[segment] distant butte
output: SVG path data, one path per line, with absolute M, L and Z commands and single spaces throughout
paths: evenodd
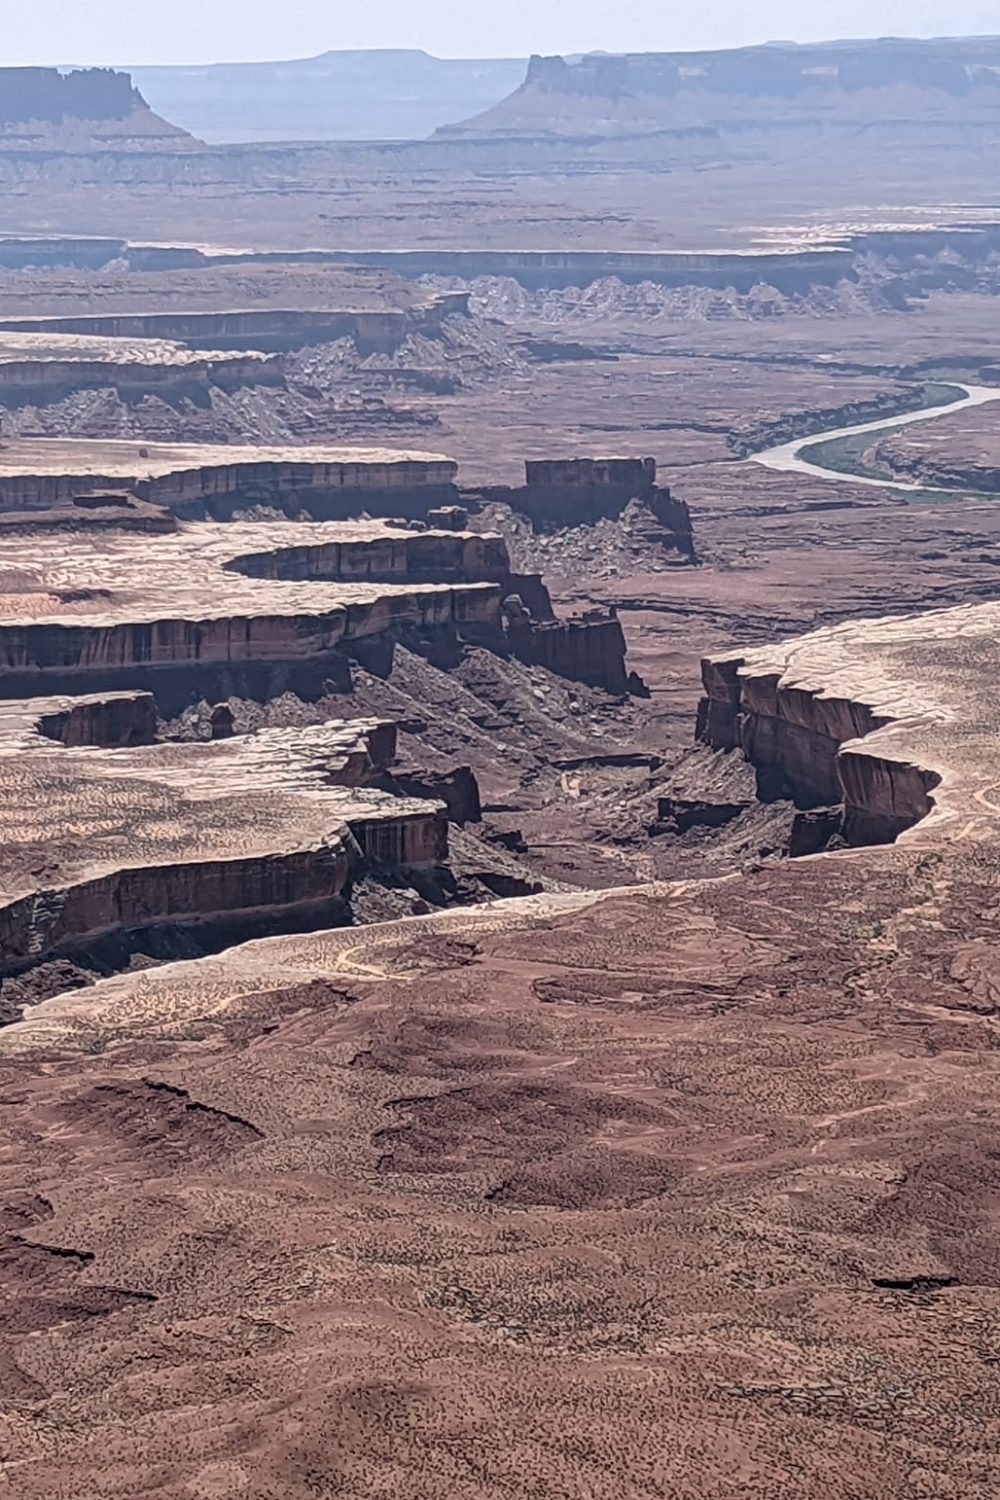
M 107 69 L 76 70 L 65 73 L 45 68 L 0 68 L 0 151 L 15 148 L 19 150 L 57 149 L 65 151 L 176 149 L 197 144 L 187 132 L 155 115 L 126 74 Z

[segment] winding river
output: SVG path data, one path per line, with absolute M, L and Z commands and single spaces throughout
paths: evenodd
M 853 474 L 825 467 L 803 456 L 803 450 L 819 444 L 870 433 L 890 432 L 902 427 L 935 419 L 966 408 L 1000 401 L 1000 388 L 966 385 L 959 382 L 947 382 L 964 392 L 961 398 L 949 403 L 930 407 L 891 418 L 880 418 L 872 422 L 812 434 L 755 454 L 748 461 L 782 472 L 799 472 L 841 483 L 908 492 L 928 492 L 932 488 L 925 483 L 907 482 Z

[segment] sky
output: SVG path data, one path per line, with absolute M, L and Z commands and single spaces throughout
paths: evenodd
M 0 66 L 39 64 L 176 64 L 309 57 L 328 50 L 363 48 L 421 48 L 442 57 L 519 57 L 534 53 L 568 53 L 602 49 L 609 51 L 662 51 L 732 46 L 772 40 L 813 41 L 840 37 L 884 35 L 963 35 L 1000 33 L 1000 0 L 696 0 L 488 0 L 230 0 L 0 0 Z

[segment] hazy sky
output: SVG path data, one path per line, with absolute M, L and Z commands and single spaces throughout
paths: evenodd
M 0 6 L 0 66 L 39 63 L 173 63 L 306 57 L 331 49 L 404 47 L 421 48 L 441 56 L 521 56 L 533 52 L 668 50 L 736 45 L 775 39 L 814 40 L 848 36 L 1000 33 L 1000 0 L 451 0 L 5 0 Z

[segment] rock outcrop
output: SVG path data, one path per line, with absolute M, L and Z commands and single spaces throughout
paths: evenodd
M 60 992 L 0 1033 L 6 1149 L 0 1161 L 6 1316 L 1 1347 L 14 1411 L 6 1450 L 21 1500 L 220 1494 L 398 1493 L 419 1500 L 470 1492 L 469 1472 L 512 1500 L 550 1495 L 775 1496 L 792 1474 L 796 1500 L 896 1495 L 909 1472 L 919 1492 L 993 1500 L 996 1444 L 995 1337 L 1000 1050 L 997 1046 L 998 816 L 967 801 L 981 837 L 922 849 L 917 829 L 898 847 L 766 865 L 747 877 L 628 891 L 543 896 L 372 927 L 274 938 Z
M 383 268 L 409 278 L 425 276 L 457 277 L 470 282 L 482 277 L 509 277 L 528 289 L 584 287 L 613 276 L 627 285 L 648 282 L 667 287 L 698 286 L 747 292 L 761 281 L 789 294 L 832 285 L 855 276 L 852 254 L 845 248 L 758 250 L 711 253 L 675 251 L 573 250 L 458 250 L 429 246 L 419 250 L 326 251 L 325 259 L 335 264 Z
M 4 829 L 0 861 L 0 973 L 15 973 L 58 955 L 82 954 L 101 942 L 158 944 L 166 931 L 198 925 L 204 944 L 224 943 L 233 931 L 252 931 L 254 924 L 337 923 L 352 880 L 371 865 L 424 866 L 443 863 L 448 853 L 445 807 L 438 801 L 407 797 L 378 787 L 396 751 L 393 724 L 366 720 L 261 732 L 199 743 L 152 743 L 156 715 L 151 695 L 135 693 L 74 699 L 40 699 L 0 704 L 0 822 Z M 77 834 L 83 824 L 91 831 L 82 843 Z
M 490 499 L 500 501 L 528 519 L 537 532 L 592 525 L 604 518 L 618 519 L 634 500 L 647 510 L 651 521 L 662 533 L 662 540 L 693 561 L 696 553 L 690 507 L 657 483 L 657 466 L 654 458 L 608 457 L 526 461 L 524 486 L 516 489 L 492 489 L 487 492 Z
M 284 385 L 284 373 L 279 358 L 255 352 L 208 351 L 198 354 L 182 345 L 159 339 L 130 339 L 41 332 L 0 332 L 0 406 L 53 403 L 79 390 L 112 389 L 127 401 L 153 394 L 170 401 L 186 396 L 205 400 L 209 389 L 236 390 L 247 386 Z
M 188 133 L 153 114 L 127 74 L 107 69 L 87 69 L 62 73 L 53 68 L 0 68 L 0 149 L 49 147 L 92 150 L 110 146 L 120 150 L 153 145 L 174 147 L 197 144 Z
M 709 658 L 703 668 L 705 693 L 699 717 L 699 739 L 720 750 L 739 748 L 756 770 L 759 795 L 766 800 L 789 797 L 800 809 L 821 812 L 820 819 L 803 820 L 792 842 L 803 852 L 819 839 L 813 823 L 852 846 L 893 842 L 901 836 L 965 818 L 969 836 L 991 809 L 975 792 L 988 764 L 996 725 L 992 693 L 983 686 L 984 674 L 993 671 L 997 606 L 971 606 L 917 616 L 856 622 L 823 630 L 776 647 Z
M 457 465 L 448 457 L 433 453 L 309 446 L 291 447 L 141 443 L 130 441 L 25 440 L 5 442 L 0 451 L 0 510 L 49 510 L 71 503 L 82 488 L 127 489 L 151 503 L 195 515 L 230 515 L 233 510 L 261 503 L 282 506 L 291 516 L 306 510 L 323 519 L 338 519 L 363 513 L 390 516 L 407 514 L 423 518 L 431 506 L 454 503 Z
M 37 337 L 72 336 L 95 340 L 164 341 L 204 350 L 283 352 L 351 337 L 362 355 L 394 352 L 410 335 L 434 335 L 447 317 L 468 313 L 469 293 L 449 292 L 415 298 L 410 307 L 336 308 L 240 308 L 223 311 L 155 311 L 75 314 L 70 316 L 8 317 L 0 320 L 0 331 Z M 0 241 L 0 265 L 21 252 L 17 244 Z M 124 253 L 141 259 L 140 252 L 123 249 Z M 156 264 L 152 249 L 145 256 Z M 219 265 L 228 263 L 226 257 L 217 257 Z M 90 251 L 89 241 L 82 248 Z
M 595 610 L 582 617 L 539 623 L 526 619 L 512 619 L 508 626 L 508 638 L 513 654 L 523 661 L 544 667 L 558 675 L 604 689 L 614 694 L 623 695 L 630 691 L 630 680 L 626 662 L 626 642 L 619 620 L 613 612 Z
M 312 664 L 373 638 L 386 638 L 401 630 L 500 633 L 500 599 L 510 575 L 506 549 L 499 537 L 453 532 L 402 531 L 377 523 L 185 523 L 151 536 L 139 529 L 108 530 L 105 510 L 79 511 L 61 532 L 57 556 L 40 548 L 38 532 L 21 525 L 5 531 L 6 564 L 0 632 L 0 686 L 10 696 L 41 691 L 47 682 L 59 690 L 153 686 L 162 691 L 184 671 L 188 693 L 197 685 L 208 699 L 220 699 L 233 672 Z
M 995 124 L 1000 116 L 997 70 L 1000 65 L 1000 38 L 974 37 L 921 40 L 901 38 L 808 45 L 785 43 L 716 51 L 611 55 L 597 52 L 570 62 L 558 56 L 532 57 L 524 84 L 501 104 L 460 126 L 449 127 L 443 134 L 523 139 L 583 137 L 626 140 L 655 135 L 676 143 L 701 136 L 716 139 L 751 131 L 855 131 L 932 111 L 954 123 Z

